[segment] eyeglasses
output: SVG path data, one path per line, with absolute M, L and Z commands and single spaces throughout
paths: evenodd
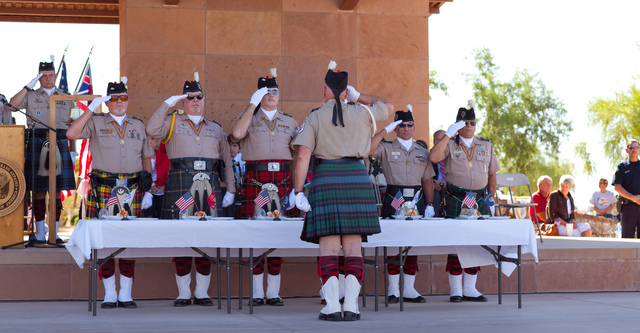
M 268 89 L 267 92 L 268 94 L 277 95 L 279 94 L 279 89 L 275 88 L 277 89 Z
M 109 101 L 113 102 L 117 102 L 119 100 L 123 102 L 124 102 L 128 101 L 128 97 L 127 95 L 123 95 L 117 96 L 112 95 Z
M 413 124 L 399 124 L 398 126 L 399 128 L 403 128 L 407 127 L 411 128 L 415 125 Z
M 640 146 L 628 146 L 628 149 L 639 149 L 640 147 Z
M 465 125 L 468 126 L 476 126 L 476 121 L 465 121 Z
M 203 98 L 203 94 L 199 94 L 197 95 L 188 95 L 187 98 L 189 100 L 193 100 L 195 98 L 199 99 L 197 100 L 202 100 Z

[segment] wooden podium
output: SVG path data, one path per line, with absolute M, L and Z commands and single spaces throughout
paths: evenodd
M 23 241 L 24 209 L 24 195 L 26 191 L 26 183 L 24 179 L 24 147 L 25 143 L 24 138 L 25 126 L 7 125 L 0 125 L 0 162 L 0 246 L 5 246 L 21 242 Z

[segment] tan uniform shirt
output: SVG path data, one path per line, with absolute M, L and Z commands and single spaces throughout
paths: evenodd
M 122 126 L 119 126 L 116 120 L 110 114 L 95 114 L 90 117 L 79 136 L 79 139 L 91 139 L 92 168 L 111 173 L 135 173 L 143 170 L 142 159 L 153 157 L 154 153 L 148 142 L 144 124 L 142 120 L 126 115 Z
M 373 121 L 367 109 L 362 105 L 342 103 L 343 116 L 345 128 L 338 121 L 338 126 L 334 126 L 332 122 L 333 108 L 336 100 L 330 100 L 322 107 L 311 113 L 303 124 L 300 132 L 296 138 L 294 145 L 303 145 L 309 148 L 317 158 L 326 159 L 335 159 L 345 157 L 353 157 L 366 158 L 369 154 Z M 388 115 L 386 104 L 377 101 L 370 109 L 377 123 L 387 121 Z
M 194 125 L 186 114 L 176 114 L 176 118 L 171 136 L 168 142 L 165 144 L 167 155 L 169 159 L 185 158 L 202 158 L 219 159 L 224 161 L 225 166 L 220 177 L 227 185 L 227 189 L 231 192 L 235 192 L 234 178 L 229 146 L 223 129 L 219 124 L 203 117 L 202 121 L 198 125 Z M 173 114 L 167 114 L 169 107 L 165 102 L 160 107 L 153 115 L 150 119 L 146 129 L 148 135 L 153 138 L 159 140 L 165 140 L 168 136 L 171 129 L 172 118 Z M 200 131 L 196 133 L 200 124 L 202 124 Z
M 488 176 L 496 173 L 500 168 L 492 143 L 488 140 L 479 138 L 474 135 L 471 148 L 467 148 L 461 139 L 459 145 L 455 144 L 455 139 L 450 139 L 445 149 L 443 156 L 447 182 L 459 187 L 470 190 L 479 190 L 487 186 L 488 182 Z
M 388 184 L 406 186 L 415 186 L 422 185 L 422 181 L 435 176 L 435 173 L 429 159 L 429 154 L 426 148 L 419 145 L 414 141 L 409 151 L 396 139 L 391 142 L 381 142 L 376 149 L 372 156 L 379 161 Z
M 294 118 L 279 111 L 275 114 L 273 120 L 269 121 L 269 119 L 261 109 L 252 118 L 249 126 L 247 135 L 239 141 L 244 161 L 267 160 L 291 160 L 292 156 L 290 146 L 290 142 L 296 133 L 296 129 L 298 125 Z
M 26 114 L 32 116 L 45 124 L 50 125 L 49 118 L 49 103 L 50 97 L 43 88 L 31 91 L 28 91 L 18 108 L 22 109 L 26 109 Z M 68 129 L 67 121 L 70 119 L 70 112 L 73 107 L 73 101 L 56 101 L 56 129 Z M 54 95 L 70 95 L 55 87 Z M 35 128 L 45 128 L 45 127 L 37 123 L 36 123 Z

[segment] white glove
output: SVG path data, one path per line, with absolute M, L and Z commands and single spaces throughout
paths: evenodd
M 299 192 L 295 197 L 296 201 L 296 207 L 300 210 L 306 212 L 310 211 L 311 207 L 306 197 L 303 192 Z
M 141 204 L 140 209 L 147 209 L 151 207 L 153 203 L 153 194 L 149 193 L 151 192 L 146 192 L 143 197 Z
M 224 196 L 223 199 L 222 203 L 222 207 L 225 208 L 233 204 L 235 200 L 235 194 L 231 193 L 227 191 Z
M 402 124 L 402 120 L 398 120 L 396 121 L 391 123 L 385 127 L 385 129 L 387 133 L 391 133 L 401 122 Z
M 39 75 L 32 79 L 26 86 L 30 88 L 31 89 L 33 89 L 37 83 L 39 79 L 39 78 L 43 76 L 43 73 L 39 73 Z
M 100 97 L 96 98 L 89 104 L 88 109 L 92 112 L 94 112 L 102 103 L 107 101 L 110 100 L 110 96 L 103 96 L 105 97 Z
M 70 152 L 70 156 L 72 161 L 72 164 L 75 164 L 76 162 L 76 161 L 78 154 L 77 152 Z
M 449 127 L 445 133 L 445 135 L 451 138 L 461 129 L 465 126 L 465 122 L 461 120 L 449 126 Z
M 429 218 L 435 216 L 435 212 L 433 206 L 426 206 L 424 214 L 424 217 Z
M 268 88 L 266 87 L 264 87 L 259 89 L 255 92 L 254 93 L 251 98 L 250 103 L 256 105 L 260 104 L 261 101 L 264 96 L 268 94 Z
M 169 107 L 173 107 L 177 102 L 188 97 L 188 94 L 184 94 L 182 95 L 175 95 L 170 97 L 164 101 Z
M 360 93 L 353 87 L 349 85 L 347 87 L 348 92 L 347 99 L 348 100 L 352 102 L 357 102 L 360 96 Z

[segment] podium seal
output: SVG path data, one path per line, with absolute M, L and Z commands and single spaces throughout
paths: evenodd
M 6 158 L 0 156 L 0 217 L 6 216 L 14 211 L 20 204 L 23 201 L 26 189 L 26 184 L 24 176 L 18 164 Z

